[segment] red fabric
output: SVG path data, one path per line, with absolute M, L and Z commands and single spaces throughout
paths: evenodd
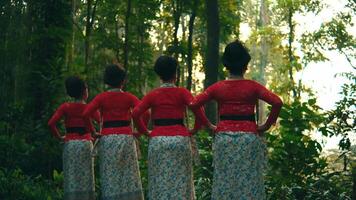
M 269 127 L 276 122 L 279 113 L 282 105 L 281 99 L 262 85 L 252 80 L 225 80 L 216 83 L 207 88 L 204 92 L 197 96 L 191 105 L 193 107 L 199 107 L 211 100 L 217 101 L 219 107 L 218 111 L 219 115 L 252 115 L 255 113 L 255 109 L 258 99 L 260 99 L 273 106 L 265 124 Z M 226 120 L 218 122 L 216 132 L 231 131 L 257 132 L 257 126 L 255 122 L 249 121 L 243 121 Z
M 90 132 L 96 131 L 95 130 L 91 122 L 90 118 L 85 117 L 84 118 L 82 114 L 84 110 L 87 106 L 87 104 L 79 103 L 63 103 L 56 111 L 51 118 L 48 123 L 50 127 L 52 132 L 56 137 L 60 136 L 59 132 L 56 126 L 57 122 L 63 117 L 64 117 L 65 128 L 76 127 L 82 127 L 86 128 L 88 134 L 90 135 Z M 81 136 L 75 137 L 75 139 L 84 139 L 88 137 L 83 135 Z M 96 118 L 97 119 L 99 114 L 97 113 L 93 113 L 92 118 Z M 70 135 L 68 138 L 72 138 Z
M 187 106 L 192 102 L 193 98 L 191 94 L 188 90 L 184 88 L 174 87 L 162 87 L 153 90 L 150 92 L 143 98 L 141 103 L 134 109 L 133 114 L 133 118 L 138 127 L 138 130 L 142 133 L 147 133 L 148 131 L 146 126 L 140 121 L 139 122 L 139 118 L 146 110 L 151 109 L 151 120 L 160 119 L 180 119 L 184 118 Z M 175 136 L 173 135 L 189 136 L 191 135 L 186 127 L 181 125 L 174 125 L 170 126 L 154 126 L 154 127 L 150 135 L 151 137 L 158 136 Z M 192 110 L 196 118 L 194 129 L 198 129 L 202 126 L 207 124 L 208 120 L 205 115 L 202 108 L 198 107 L 193 109 Z
M 91 140 L 93 139 L 90 133 L 82 135 L 74 133 L 67 133 L 65 136 L 64 140 L 65 142 L 73 140 Z
M 128 92 L 114 91 L 108 91 L 102 93 L 98 95 L 91 101 L 87 107 L 84 112 L 84 116 L 90 116 L 94 112 L 98 110 L 100 111 L 103 122 L 110 121 L 120 120 L 124 120 L 131 121 L 131 112 L 134 107 L 139 104 L 140 100 L 135 96 Z M 122 127 L 102 128 L 101 134 L 105 135 L 114 134 L 132 134 L 132 129 L 130 125 L 126 127 Z M 145 118 L 148 118 L 148 114 L 147 112 Z M 144 120 L 147 121 L 149 120 Z

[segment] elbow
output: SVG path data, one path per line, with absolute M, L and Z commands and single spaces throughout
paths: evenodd
M 280 109 L 283 105 L 283 103 L 281 99 L 279 97 L 278 101 L 276 101 L 274 105 L 275 107 Z
M 197 103 L 196 101 L 193 101 L 188 105 L 190 109 L 196 109 L 200 107 Z
M 84 113 L 83 111 L 82 115 L 84 118 L 89 118 L 90 116 L 89 112 L 86 110 L 84 110 Z
M 50 120 L 47 124 L 49 128 L 50 126 L 52 128 L 54 125 L 55 124 L 51 121 Z
M 134 121 L 138 119 L 139 118 L 139 114 L 137 110 L 134 109 L 131 116 L 132 116 L 132 118 Z

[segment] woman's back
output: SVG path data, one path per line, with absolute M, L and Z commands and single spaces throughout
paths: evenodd
M 154 90 L 149 93 L 146 98 L 151 107 L 152 119 L 170 118 L 171 119 L 183 118 L 186 107 L 189 103 L 190 98 L 188 95 L 189 92 L 182 88 L 174 87 L 162 87 Z
M 279 105 L 282 103 L 279 97 L 274 94 L 258 83 L 252 80 L 242 79 L 237 79 L 235 80 L 226 80 L 215 83 L 205 90 L 202 94 L 198 95 L 192 105 L 198 105 L 200 106 L 210 100 L 215 100 L 218 104 L 218 110 L 220 121 L 217 127 L 217 132 L 222 131 L 243 131 L 257 133 L 257 125 L 254 117 L 256 104 L 259 98 L 272 105 Z M 272 111 L 270 117 L 276 118 L 278 114 Z
M 127 92 L 120 92 L 108 91 L 100 94 L 93 100 L 93 105 L 98 106 L 102 115 L 103 121 L 120 120 L 129 120 L 131 117 L 131 110 L 139 101 L 136 97 L 131 94 Z

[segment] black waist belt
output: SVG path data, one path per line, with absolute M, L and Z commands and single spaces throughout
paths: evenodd
M 163 126 L 178 125 L 183 125 L 184 127 L 183 119 L 156 119 L 153 121 L 155 126 Z
M 67 133 L 72 133 L 85 134 L 87 132 L 85 127 L 67 127 L 66 130 Z
M 107 128 L 122 127 L 130 126 L 130 121 L 126 120 L 116 120 L 114 121 L 107 121 L 103 122 L 103 128 Z
M 221 115 L 220 117 L 220 121 L 227 120 L 245 121 L 255 121 L 255 115 Z

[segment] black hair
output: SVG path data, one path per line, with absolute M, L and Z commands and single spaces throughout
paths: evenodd
M 87 87 L 85 82 L 80 78 L 76 76 L 69 76 L 65 81 L 65 86 L 67 94 L 71 97 L 78 99 L 82 98 L 85 90 Z
M 174 58 L 169 56 L 163 55 L 156 60 L 154 67 L 154 70 L 157 74 L 163 81 L 167 81 L 171 80 L 175 77 L 178 64 L 177 60 Z
M 104 74 L 104 83 L 112 87 L 118 87 L 122 85 L 126 77 L 126 70 L 119 64 L 111 64 L 106 66 Z
M 237 40 L 235 41 L 230 43 L 226 46 L 223 54 L 222 59 L 223 64 L 230 73 L 234 75 L 241 75 L 247 70 L 247 66 L 251 59 L 251 57 L 247 49 L 242 42 L 241 42 Z

